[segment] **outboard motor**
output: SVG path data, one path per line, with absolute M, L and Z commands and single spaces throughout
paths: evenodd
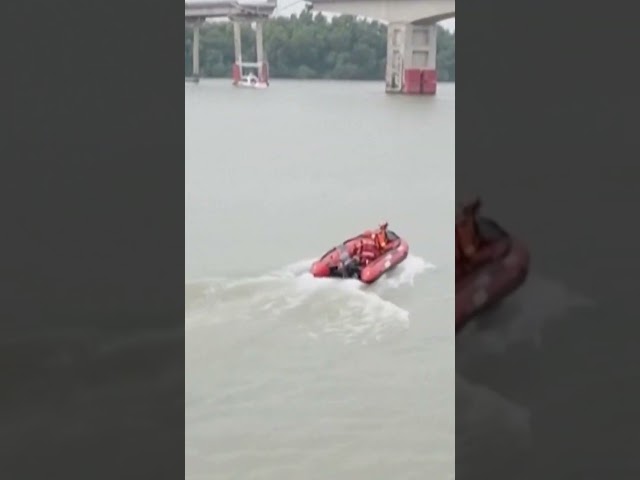
M 338 267 L 338 273 L 344 278 L 355 278 L 359 277 L 359 270 L 360 270 L 358 262 L 349 254 L 346 247 L 343 245 L 339 247 L 339 254 L 340 264 Z
M 354 258 L 350 258 L 348 262 L 344 266 L 344 272 L 343 276 L 346 278 L 360 278 L 360 266 L 358 261 Z

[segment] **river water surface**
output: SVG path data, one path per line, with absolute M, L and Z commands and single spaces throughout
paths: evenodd
M 423 98 L 385 95 L 383 83 L 275 81 L 266 91 L 233 89 L 227 80 L 185 84 L 186 386 L 186 479 L 321 479 L 325 480 L 454 479 L 455 378 L 453 237 L 455 190 L 455 85 L 440 84 L 437 97 Z M 312 259 L 352 235 L 385 221 L 409 242 L 411 254 L 395 271 L 368 288 L 353 281 L 311 279 L 307 272 Z

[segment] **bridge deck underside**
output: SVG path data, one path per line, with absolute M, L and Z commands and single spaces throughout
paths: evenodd
M 361 16 L 391 23 L 415 23 L 426 24 L 435 23 L 445 19 L 455 17 L 455 0 L 310 0 L 313 4 L 314 10 L 349 15 Z
M 267 18 L 272 15 L 276 7 L 275 0 L 267 3 L 255 4 L 241 3 L 233 1 L 221 1 L 219 2 L 211 2 L 193 3 L 185 4 L 185 23 L 195 23 L 200 22 L 208 18 L 218 18 L 233 17 L 251 19 Z

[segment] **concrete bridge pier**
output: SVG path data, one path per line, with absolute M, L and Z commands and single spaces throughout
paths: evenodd
M 264 20 L 260 19 L 256 20 L 255 34 L 256 36 L 256 62 L 244 62 L 242 56 L 242 48 L 241 31 L 243 23 L 247 23 L 254 19 L 233 18 L 235 59 L 235 62 L 232 68 L 233 85 L 238 85 L 244 75 L 244 71 L 243 67 L 251 67 L 257 69 L 257 76 L 260 82 L 269 83 L 269 75 L 268 64 L 264 57 L 264 51 L 263 28 Z
M 232 72 L 233 84 L 236 85 L 240 82 L 242 75 L 242 52 L 241 29 L 241 25 L 239 21 L 234 21 L 233 24 L 234 41 L 235 59 L 234 65 L 232 67 Z
M 386 92 L 391 93 L 420 94 L 435 95 L 437 88 L 436 54 L 437 24 L 418 24 L 402 22 L 395 22 L 388 25 L 386 85 Z
M 185 22 L 185 26 L 191 27 L 193 31 L 192 54 L 192 75 L 186 78 L 185 81 L 191 82 L 198 83 L 200 78 L 200 28 L 202 24 L 202 21 L 197 20 L 190 22 Z
M 200 75 L 200 62 L 199 58 L 200 42 L 200 23 L 195 23 L 193 27 L 193 34 L 192 57 L 192 78 L 198 82 Z
M 256 21 L 256 50 L 258 69 L 258 73 L 259 81 L 263 82 L 268 84 L 269 80 L 268 64 L 265 59 L 264 52 L 263 27 L 264 23 L 263 21 Z

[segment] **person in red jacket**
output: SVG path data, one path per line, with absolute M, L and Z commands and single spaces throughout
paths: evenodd
M 379 225 L 378 229 L 370 233 L 370 239 L 376 247 L 378 255 L 384 252 L 388 245 L 389 241 L 387 233 L 388 222 L 384 222 L 383 224 Z
M 388 242 L 388 237 L 387 232 L 388 222 L 385 222 L 379 226 L 378 230 L 374 233 L 375 237 L 375 242 L 378 249 L 382 252 L 386 249 Z

